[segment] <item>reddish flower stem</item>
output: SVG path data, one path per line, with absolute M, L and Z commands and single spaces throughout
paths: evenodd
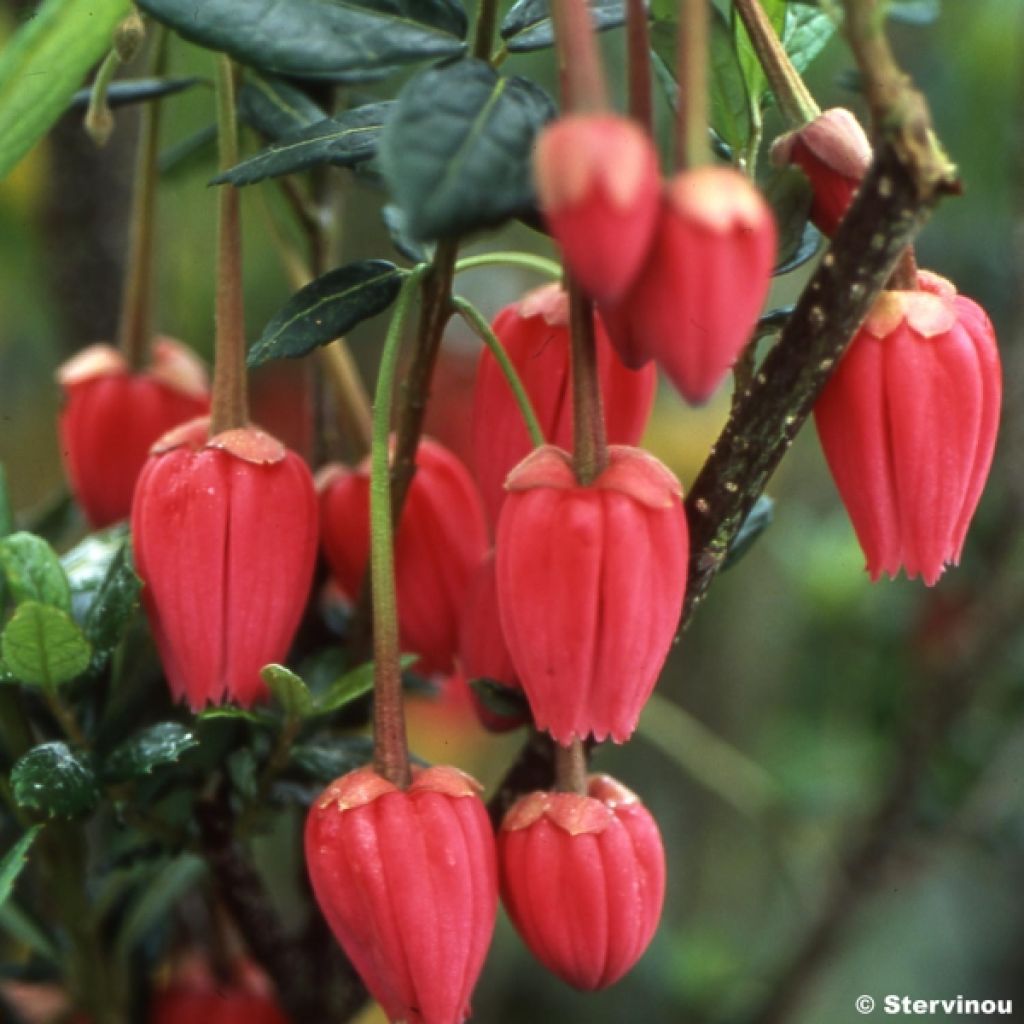
M 555 32 L 563 113 L 599 113 L 608 108 L 607 90 L 596 37 L 590 13 L 585 0 L 553 0 L 552 11 Z
M 239 195 L 234 185 L 226 184 L 218 188 L 218 250 L 215 357 L 210 432 L 212 436 L 224 431 L 245 426 L 248 422 L 247 384 L 245 361 L 245 333 L 242 285 L 241 234 Z M 228 57 L 218 57 L 217 87 L 220 170 L 227 170 L 238 162 L 234 69 Z
M 599 382 L 593 308 L 592 303 L 574 282 L 569 281 L 572 384 L 574 444 L 573 463 L 576 477 L 583 486 L 589 485 L 607 465 L 607 448 L 602 397 Z
M 650 135 L 653 128 L 653 110 L 650 44 L 647 11 L 643 0 L 627 0 L 627 66 L 629 113 Z
M 708 23 L 707 0 L 681 0 L 678 32 L 677 69 L 679 92 L 676 126 L 675 155 L 676 167 L 681 170 L 703 166 L 709 163 L 711 156 L 708 135 Z
M 573 793 L 586 796 L 587 759 L 584 746 L 580 738 L 575 738 L 569 746 L 565 747 L 556 744 L 554 753 L 555 765 L 555 787 L 560 792 Z

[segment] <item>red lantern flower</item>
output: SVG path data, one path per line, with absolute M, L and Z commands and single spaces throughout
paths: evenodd
M 601 309 L 612 340 L 626 365 L 637 366 L 653 357 L 680 392 L 690 403 L 702 403 L 714 392 L 749 340 L 768 291 L 775 257 L 776 234 L 771 211 L 752 184 L 742 175 L 730 169 L 708 167 L 686 172 L 669 181 L 649 259 L 624 303 Z
M 227 700 L 246 706 L 268 695 L 258 673 L 264 665 L 285 659 L 307 601 L 316 555 L 317 509 L 311 474 L 303 461 L 270 436 L 254 428 L 231 430 L 208 438 L 209 421 L 202 418 L 169 433 L 156 444 L 139 478 L 132 510 L 132 529 L 136 568 L 145 585 L 142 597 L 172 691 L 176 699 L 187 699 L 193 709 Z
M 535 792 L 521 799 L 508 811 L 497 837 L 502 900 L 519 933 L 530 950 L 549 969 L 575 988 L 594 991 L 611 985 L 627 973 L 645 952 L 659 924 L 665 889 L 665 857 L 657 823 L 632 792 L 606 775 L 590 775 L 587 794 Z
M 61 452 L 74 494 L 92 528 L 105 527 L 130 515 L 134 486 L 152 445 L 170 429 L 207 412 L 209 404 L 205 367 L 185 345 L 168 338 L 159 338 L 154 341 L 152 365 L 143 372 L 132 374 L 119 350 L 105 344 L 91 345 L 60 367 L 57 377 L 66 397 L 58 422 Z
M 485 959 L 495 922 L 497 899 L 496 865 L 492 830 L 475 782 L 453 767 L 414 768 L 412 784 L 403 792 L 367 766 L 336 780 L 311 807 L 305 833 L 306 862 L 316 899 L 340 945 L 390 1020 L 416 1024 L 458 1024 L 470 1014 L 470 996 Z
M 586 488 L 577 483 L 568 454 L 549 445 L 536 450 L 508 476 L 509 493 L 500 516 L 496 553 L 498 597 L 504 636 L 539 729 L 547 730 L 563 746 L 576 737 L 624 741 L 630 736 L 669 651 L 678 623 L 687 579 L 688 535 L 679 482 L 666 467 L 642 450 L 612 445 L 606 469 Z
M 460 667 L 467 684 L 475 680 L 487 680 L 512 690 L 521 690 L 521 686 L 506 645 L 500 622 L 497 594 L 494 553 L 490 552 L 484 559 L 474 575 L 469 589 L 460 624 Z M 479 719 L 486 728 L 496 732 L 508 731 L 529 721 L 529 714 L 498 714 L 483 703 L 476 691 L 470 686 L 470 695 Z
M 277 1005 L 266 978 L 254 965 L 244 962 L 235 966 L 233 978 L 227 983 L 219 982 L 204 962 L 196 957 L 191 957 L 176 968 L 172 982 L 154 996 L 148 1024 L 288 1024 L 288 1019 Z
M 649 250 L 658 214 L 660 181 L 657 153 L 645 132 L 629 119 L 611 115 L 573 115 L 560 118 L 545 128 L 536 142 L 534 169 L 540 202 L 547 225 L 560 246 L 571 273 L 592 297 L 610 302 L 622 298 L 639 273 Z
M 935 584 L 947 564 L 958 564 L 968 527 L 988 475 L 996 439 L 1001 401 L 1001 367 L 993 328 L 982 309 L 937 275 L 920 272 L 921 291 L 884 291 L 855 337 L 815 406 L 815 420 L 824 453 L 865 555 L 872 580 L 885 573 L 894 578 L 902 566 L 909 578 L 921 576 L 927 585 Z
M 423 672 L 451 672 L 458 643 L 458 623 L 472 574 L 487 550 L 487 529 L 479 496 L 465 467 L 449 452 L 431 439 L 422 439 L 416 457 L 417 469 L 408 493 L 395 543 L 397 598 L 402 649 L 419 654 Z M 323 549 L 335 579 L 350 599 L 354 600 L 362 584 L 369 556 L 369 460 L 365 460 L 356 470 L 334 465 L 319 475 Z
M 772 161 L 778 165 L 794 164 L 802 170 L 811 183 L 813 195 L 810 219 L 829 238 L 834 234 L 851 202 L 872 159 L 872 149 L 862 127 L 853 114 L 844 108 L 834 108 L 826 111 L 810 123 L 777 139 L 771 148 Z
M 535 290 L 500 311 L 491 325 L 524 384 L 546 439 L 555 446 L 573 450 L 573 417 L 570 370 L 570 342 L 567 293 L 556 283 Z M 533 447 L 518 406 L 494 356 L 485 347 L 480 356 L 474 394 L 473 423 L 474 472 L 491 522 L 496 522 L 504 496 L 504 482 L 508 473 Z M 637 373 L 624 367 L 612 348 L 600 317 L 595 316 L 595 335 L 600 386 L 603 398 L 607 436 L 610 443 L 637 445 L 648 421 L 656 386 L 656 370 L 652 365 Z

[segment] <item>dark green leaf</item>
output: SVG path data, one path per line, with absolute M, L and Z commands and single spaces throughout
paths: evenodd
M 468 21 L 465 9 L 458 0 L 357 0 L 360 6 L 392 15 L 396 17 L 426 24 L 459 38 L 465 38 L 468 27 Z
M 371 762 L 373 758 L 373 743 L 369 737 L 358 736 L 341 739 L 329 743 L 325 741 L 317 744 L 296 744 L 291 748 L 291 761 L 307 776 L 324 785 L 345 774 Z
M 0 635 L 0 651 L 7 667 L 15 677 L 26 684 L 52 687 L 75 678 L 88 668 L 91 658 L 91 648 L 85 637 L 67 613 L 57 608 L 32 601 L 27 601 L 21 604 Z
M 795 305 L 789 305 L 772 309 L 763 314 L 757 322 L 754 333 L 755 338 L 763 337 L 781 331 L 794 311 Z
M 72 817 L 86 813 L 95 806 L 99 798 L 99 792 L 93 771 L 81 756 L 72 752 L 64 742 L 52 742 L 35 747 L 20 758 L 12 768 L 11 781 L 15 800 L 20 807 L 36 809 L 50 816 Z
M 456 55 L 464 50 L 463 40 L 424 21 L 391 11 L 374 11 L 347 0 L 290 0 L 286 3 L 269 3 L 259 0 L 140 0 L 139 6 L 189 40 L 207 48 L 224 51 L 242 62 L 270 72 L 301 76 L 369 68 Z
M 161 175 L 168 177 L 185 172 L 192 167 L 204 163 L 211 163 L 215 160 L 216 150 L 217 128 L 216 124 L 210 124 L 174 143 L 162 152 L 159 159 L 159 170 Z
M 16 941 L 29 949 L 45 960 L 55 965 L 61 965 L 61 955 L 52 939 L 45 932 L 41 924 L 12 901 L 8 900 L 0 909 L 0 929 Z
M 886 7 L 886 14 L 890 19 L 910 25 L 921 26 L 930 24 L 937 20 L 940 14 L 941 8 L 940 0 L 888 0 Z
M 199 742 L 194 732 L 178 722 L 161 722 L 148 727 L 118 746 L 111 754 L 103 767 L 104 775 L 113 781 L 126 781 L 150 774 L 155 768 L 177 762 L 185 752 L 197 746 Z
M 129 0 L 44 0 L 22 24 L 0 53 L 0 179 L 4 178 L 11 169 L 48 130 L 67 107 L 69 101 L 90 68 L 110 48 L 113 29 L 130 10 Z
M 228 773 L 235 788 L 247 801 L 255 798 L 258 792 L 258 766 L 253 751 L 247 747 L 241 747 L 233 752 L 227 759 Z
M 27 862 L 28 852 L 40 830 L 43 826 L 37 825 L 28 829 L 21 837 L 8 851 L 0 861 L 0 908 L 5 904 L 11 892 L 15 881 Z
M 152 879 L 151 883 L 141 888 L 138 899 L 130 906 L 121 924 L 116 941 L 120 959 L 125 960 L 134 948 L 149 935 L 153 928 L 168 921 L 172 916 L 174 907 L 190 889 L 196 885 L 206 872 L 206 864 L 201 858 L 192 854 L 182 854 L 164 866 Z M 199 1019 L 193 1024 L 203 1024 Z
M 106 96 L 108 105 L 113 108 L 149 101 L 181 92 L 205 81 L 199 77 L 187 77 L 185 78 L 145 78 L 113 81 L 108 87 Z M 73 95 L 69 104 L 70 109 L 86 110 L 91 96 L 91 88 L 85 88 L 78 91 Z
M 366 260 L 347 265 L 327 273 L 295 293 L 266 327 L 258 341 L 253 344 L 247 358 L 248 367 L 253 368 L 274 359 L 299 357 L 343 335 L 362 321 L 387 309 L 397 296 L 405 273 L 391 263 L 383 260 Z
M 269 716 L 248 709 L 227 705 L 219 707 L 210 707 L 199 712 L 197 716 L 200 721 L 223 719 L 243 720 L 258 725 L 269 725 L 273 723 L 273 719 Z
M 138 604 L 141 582 L 133 568 L 129 544 L 126 539 L 109 564 L 107 572 L 86 613 L 84 623 L 84 633 L 93 646 L 94 654 L 105 661 L 120 641 L 126 626 Z
M 368 662 L 350 671 L 337 680 L 316 700 L 315 714 L 325 714 L 339 710 L 354 701 L 372 691 L 374 683 L 373 662 Z
M 433 247 L 420 242 L 412 238 L 408 231 L 404 215 L 400 208 L 392 204 L 386 204 L 381 211 L 382 218 L 395 248 L 399 253 L 415 264 L 428 261 L 432 256 Z
M 392 195 L 405 216 L 411 234 L 420 240 L 453 237 L 478 228 L 499 224 L 534 205 L 529 156 L 539 128 L 554 115 L 554 105 L 544 92 L 524 78 L 502 78 L 487 64 L 474 58 L 430 69 L 415 75 L 403 89 L 381 137 L 380 162 Z
M 773 210 L 778 230 L 778 241 L 777 264 L 783 266 L 795 256 L 804 241 L 812 195 L 808 180 L 802 173 L 791 167 L 774 170 L 762 187 L 766 198 Z
M 247 75 L 238 96 L 238 115 L 248 124 L 269 139 L 279 139 L 323 120 L 328 116 L 305 92 L 287 82 L 272 76 L 263 76 L 254 73 Z
M 288 718 L 303 719 L 313 712 L 314 706 L 313 697 L 304 681 L 292 671 L 281 665 L 271 664 L 261 669 L 260 676 L 267 685 L 275 699 L 282 708 Z
M 483 706 L 494 715 L 520 723 L 531 720 L 531 712 L 523 691 L 500 683 L 490 678 L 477 678 L 469 680 L 470 686 Z
M 89 609 L 103 585 L 114 561 L 128 542 L 129 534 L 126 526 L 119 525 L 108 529 L 91 534 L 62 556 L 61 564 L 70 584 L 72 599 L 72 613 L 83 622 Z
M 383 102 L 365 105 L 321 121 L 282 137 L 268 148 L 213 178 L 210 184 L 230 183 L 236 186 L 252 184 L 266 179 L 289 174 L 320 165 L 351 166 L 374 157 L 382 127 L 391 103 Z
M 773 272 L 773 276 L 779 276 L 789 273 L 803 265 L 815 256 L 820 248 L 823 237 L 820 232 L 809 220 L 805 225 L 801 236 L 796 246 L 783 261 L 776 266 Z
M 525 52 L 552 46 L 554 42 L 554 31 L 551 15 L 550 0 L 517 0 L 509 10 L 500 27 L 500 34 L 510 52 Z M 620 26 L 625 23 L 626 13 L 624 0 L 588 0 L 594 26 L 599 31 Z
M 50 546 L 41 538 L 23 530 L 0 539 L 0 569 L 5 575 L 10 592 L 16 602 L 34 601 L 67 611 L 71 610 L 71 592 L 68 580 L 57 556 Z
M 751 115 L 755 122 L 759 123 L 762 98 L 768 87 L 768 81 L 741 19 L 733 5 L 732 10 L 733 31 L 737 58 L 749 100 L 752 105 Z M 777 36 L 782 36 L 787 14 L 787 0 L 758 0 L 763 12 L 771 24 Z
M 790 4 L 787 11 L 783 39 L 785 49 L 798 72 L 804 72 L 823 49 L 835 33 L 837 26 L 833 20 L 825 11 L 811 7 Z
M 674 113 L 678 111 L 678 85 L 669 67 L 658 53 L 652 50 L 652 65 L 655 77 L 663 91 L 666 99 L 671 109 Z M 709 138 L 713 153 L 720 159 L 729 163 L 733 162 L 733 150 L 724 140 L 715 129 L 709 126 Z
M 723 564 L 723 570 L 733 567 L 749 550 L 754 543 L 772 523 L 774 518 L 774 500 L 762 494 L 757 500 L 730 545 Z

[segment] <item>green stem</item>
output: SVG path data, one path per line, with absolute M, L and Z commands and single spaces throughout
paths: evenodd
M 552 0 L 552 15 L 555 32 L 562 103 L 562 113 L 600 113 L 608 108 L 607 91 L 594 27 L 586 0 Z
M 466 322 L 480 338 L 492 353 L 507 381 L 522 415 L 532 442 L 535 447 L 545 445 L 545 438 L 529 397 L 517 372 L 500 341 L 490 327 L 485 317 L 467 299 L 457 296 L 453 300 L 455 307 Z
M 512 251 L 498 251 L 461 258 L 455 264 L 455 273 L 491 266 L 517 266 L 532 270 L 539 274 L 560 280 L 564 269 L 555 261 L 529 253 Z
M 89 742 L 70 708 L 64 703 L 55 689 L 47 687 L 43 692 L 46 704 L 68 739 L 77 746 L 88 749 Z
M 679 170 L 704 166 L 712 162 L 708 134 L 708 0 L 681 0 L 678 35 L 677 76 L 680 90 L 677 113 L 676 132 L 676 165 Z
M 217 271 L 215 360 L 210 431 L 211 437 L 224 431 L 245 426 L 248 421 L 247 385 L 245 362 L 245 333 L 242 285 L 240 210 L 238 191 L 232 184 L 220 185 L 218 196 L 218 267 Z M 217 91 L 219 168 L 225 171 L 239 162 L 235 99 L 234 69 L 229 58 L 222 56 L 218 58 Z
M 97 71 L 91 86 L 90 98 L 84 121 L 85 130 L 96 145 L 103 146 L 108 142 L 114 126 L 114 120 L 107 99 L 108 88 L 122 62 L 116 50 L 112 49 L 108 53 Z
M 587 486 L 600 474 L 607 464 L 607 446 L 601 393 L 598 372 L 593 309 L 592 303 L 571 279 L 568 284 L 570 304 L 570 324 L 574 436 L 573 464 L 576 477 L 581 485 Z
M 745 27 L 748 36 L 778 104 L 787 121 L 794 127 L 799 127 L 815 119 L 820 113 L 820 109 L 787 54 L 770 20 L 760 5 L 759 0 L 734 0 L 734 6 Z
M 374 767 L 377 772 L 400 788 L 406 787 L 411 779 L 403 708 L 393 541 L 389 441 L 394 384 L 404 325 L 410 304 L 419 284 L 419 274 L 411 273 L 402 286 L 387 333 L 379 369 L 373 409 L 373 433 L 371 455 L 370 503 L 374 669 Z
M 584 746 L 580 738 L 574 738 L 567 748 L 556 744 L 554 753 L 555 769 L 555 787 L 560 792 L 587 795 L 587 760 Z
M 151 334 L 151 314 L 153 283 L 153 256 L 158 170 L 158 151 L 161 102 L 157 99 L 145 104 L 141 115 L 138 142 L 129 239 L 128 270 L 123 289 L 119 322 L 119 346 L 131 370 L 136 371 L 142 369 Z M 162 76 L 166 50 L 166 30 L 160 25 L 153 38 L 150 74 L 154 77 Z
M 481 60 L 487 61 L 490 55 L 496 26 L 499 6 L 498 0 L 480 0 L 477 18 L 474 33 L 473 56 Z

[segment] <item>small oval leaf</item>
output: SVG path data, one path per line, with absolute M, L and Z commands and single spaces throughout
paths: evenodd
M 31 600 L 67 611 L 71 610 L 71 588 L 57 555 L 46 541 L 33 534 L 22 531 L 9 535 L 0 541 L 0 567 L 6 578 L 9 590 L 16 602 Z
M 387 309 L 398 295 L 405 272 L 385 260 L 367 260 L 349 264 L 327 273 L 295 293 L 267 326 L 249 351 L 247 362 L 251 369 L 273 359 L 298 357 L 345 334 L 360 322 Z
M 523 78 L 502 78 L 487 64 L 473 58 L 430 69 L 413 77 L 403 89 L 383 131 L 380 144 L 381 165 L 393 197 L 402 210 L 411 234 L 421 240 L 452 237 L 483 227 L 496 225 L 532 207 L 534 199 L 530 162 L 532 146 L 539 130 L 555 113 L 554 103 L 540 88 Z
M 228 183 L 238 186 L 248 185 L 270 178 L 289 174 L 320 165 L 349 166 L 371 159 L 376 153 L 378 139 L 391 102 L 382 102 L 361 106 L 334 117 L 325 119 L 282 137 L 267 149 L 214 177 L 210 185 Z
M 269 139 L 279 139 L 325 119 L 328 115 L 302 90 L 277 77 L 250 73 L 246 77 L 238 96 L 238 114 L 245 122 Z
M 197 76 L 178 78 L 144 78 L 114 81 L 108 86 L 106 96 L 108 107 L 114 108 L 157 99 L 184 91 L 207 80 Z M 68 106 L 72 110 L 85 110 L 90 102 L 92 88 L 84 88 L 74 93 Z
M 34 747 L 16 762 L 10 774 L 14 798 L 19 807 L 38 810 L 52 817 L 75 817 L 89 812 L 98 803 L 99 791 L 94 773 L 82 756 L 74 752 L 63 742 L 53 742 Z
M 259 675 L 267 685 L 275 699 L 284 711 L 287 717 L 302 719 L 312 713 L 314 705 L 313 697 L 306 683 L 296 674 L 284 666 L 277 664 L 264 666 Z
M 177 762 L 185 752 L 197 746 L 199 741 L 194 732 L 178 722 L 161 722 L 148 727 L 118 746 L 111 754 L 103 767 L 103 775 L 112 781 L 126 781 L 150 774 L 156 768 Z
M 26 601 L 20 605 L 0 636 L 0 653 L 7 668 L 17 679 L 26 684 L 53 687 L 74 679 L 89 667 L 92 651 L 86 638 L 67 613 L 60 609 L 33 601 Z
M 207 48 L 225 52 L 242 62 L 271 72 L 301 76 L 378 67 L 394 64 L 457 55 L 466 47 L 461 39 L 397 8 L 376 11 L 348 0 L 290 0 L 286 3 L 270 3 L 260 0 L 139 0 L 140 7 L 187 39 Z

